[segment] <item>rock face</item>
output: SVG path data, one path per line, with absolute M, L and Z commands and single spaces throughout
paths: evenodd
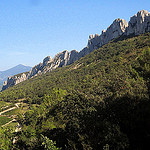
M 41 72 L 47 73 L 45 72 L 47 71 L 43 69 L 45 69 L 45 65 L 46 66 L 50 63 L 52 62 L 52 58 L 50 56 L 46 56 L 48 57 L 44 58 L 43 63 L 40 63 L 32 68 L 27 75 L 27 79 L 31 78 L 32 77 L 38 75 L 36 74 L 41 74 Z
M 149 12 L 145 10 L 142 10 L 140 11 L 136 14 L 130 18 L 129 25 L 126 30 L 126 35 L 135 34 L 133 35 L 138 35 L 143 33 L 148 32 L 150 31 L 150 14 Z
M 44 74 L 53 70 L 59 67 L 63 67 L 67 65 L 71 64 L 82 57 L 83 57 L 91 52 L 96 49 L 106 44 L 113 39 L 123 35 L 125 36 L 134 35 L 138 35 L 150 31 L 150 14 L 148 11 L 142 10 L 132 17 L 130 19 L 129 24 L 126 20 L 122 19 L 118 19 L 114 20 L 112 24 L 105 30 L 102 31 L 101 35 L 96 34 L 94 35 L 90 35 L 89 38 L 87 46 L 84 48 L 79 52 L 75 50 L 69 52 L 66 50 L 55 55 L 55 57 L 53 59 L 49 56 L 46 57 L 43 61 L 43 62 L 33 67 L 27 75 L 23 74 L 18 77 L 18 76 L 9 77 L 7 81 L 5 82 L 3 86 L 3 90 L 9 87 L 17 84 L 23 81 L 41 74 Z
M 17 84 L 26 80 L 27 78 L 26 74 L 24 73 L 22 74 L 21 74 L 18 76 L 16 75 L 12 77 L 8 77 L 7 81 L 4 81 L 4 83 L 2 89 L 3 90 L 8 89 L 6 88 L 11 87 Z
M 0 71 L 0 86 L 3 85 L 3 82 L 6 81 L 9 76 L 12 76 L 23 72 L 27 72 L 30 71 L 31 67 L 29 66 L 27 66 L 20 64 L 14 67 L 4 71 Z
M 27 80 L 28 79 L 39 74 L 44 74 L 53 70 L 59 67 L 63 67 L 72 63 L 76 60 L 78 59 L 78 52 L 74 50 L 70 52 L 66 50 L 64 51 L 59 53 L 55 55 L 55 57 L 53 59 L 49 56 L 46 57 L 43 61 L 43 63 L 41 63 L 33 67 L 30 71 L 27 76 Z
M 108 30 L 103 30 L 101 34 L 101 35 L 96 34 L 94 35 L 90 35 L 89 38 L 87 47 L 86 47 L 82 50 L 80 51 L 79 55 L 82 57 L 88 54 L 94 50 L 106 44 L 113 39 L 119 37 L 117 36 L 121 36 L 124 32 L 125 34 L 125 31 L 128 26 L 128 24 L 126 20 L 122 19 L 117 19 L 106 29 Z

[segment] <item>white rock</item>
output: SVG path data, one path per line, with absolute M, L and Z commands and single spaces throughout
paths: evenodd
M 149 12 L 145 10 L 142 10 L 140 11 L 136 14 L 130 18 L 129 25 L 127 29 L 126 30 L 126 35 L 132 35 L 130 34 L 136 35 L 143 34 L 141 33 L 149 32 L 150 30 L 150 14 Z

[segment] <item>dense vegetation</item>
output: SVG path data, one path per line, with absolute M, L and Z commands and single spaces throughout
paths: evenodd
M 0 93 L 0 99 L 9 102 L 15 102 L 19 99 L 25 99 L 24 101 L 30 105 L 30 109 L 23 115 L 19 113 L 17 121 L 22 125 L 22 131 L 17 133 L 18 141 L 13 145 L 14 149 L 46 149 L 91 150 L 97 150 L 106 149 L 108 146 L 111 150 L 124 149 L 145 149 L 149 146 L 150 136 L 150 98 L 149 100 L 150 92 L 150 33 L 146 33 L 146 34 L 135 37 L 124 39 L 117 39 L 107 44 L 71 65 L 63 68 L 59 68 L 47 74 L 30 79 Z

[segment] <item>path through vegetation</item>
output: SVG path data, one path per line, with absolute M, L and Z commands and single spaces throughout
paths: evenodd
M 5 113 L 15 109 L 19 108 L 19 105 L 22 103 L 17 103 L 13 104 L 16 105 L 12 107 L 1 112 L 0 111 L 0 116 Z M 1 126 L 2 127 L 6 126 L 7 125 L 8 125 L 13 122 L 17 120 L 16 119 L 12 119 L 12 120 Z

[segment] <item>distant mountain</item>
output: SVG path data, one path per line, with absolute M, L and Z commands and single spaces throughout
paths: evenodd
M 27 66 L 20 64 L 16 66 L 5 71 L 0 71 L 0 87 L 2 85 L 5 80 L 7 80 L 8 77 L 11 76 L 21 73 L 30 71 L 31 67 L 29 66 Z

